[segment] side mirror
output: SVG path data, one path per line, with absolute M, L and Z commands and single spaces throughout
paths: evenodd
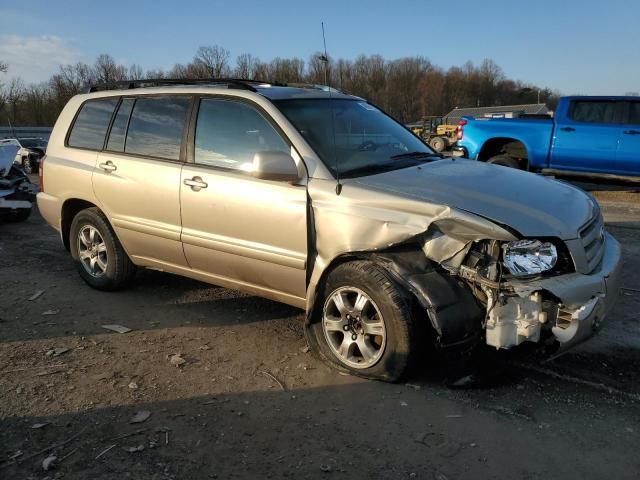
M 280 151 L 262 151 L 255 154 L 253 158 L 253 167 L 251 173 L 254 177 L 266 180 L 272 180 L 294 182 L 299 179 L 298 170 L 294 160 L 290 154 Z

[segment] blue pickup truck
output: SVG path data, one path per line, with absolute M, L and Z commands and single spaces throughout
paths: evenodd
M 553 118 L 542 116 L 523 117 L 514 119 L 475 119 L 464 116 L 459 125 L 457 147 L 462 150 L 465 157 L 526 170 L 559 175 L 575 175 L 640 180 L 640 97 L 588 96 L 561 97 Z

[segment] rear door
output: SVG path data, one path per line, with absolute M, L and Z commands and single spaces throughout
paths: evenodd
M 601 100 L 576 99 L 570 103 L 566 117 L 557 119 L 551 153 L 550 166 L 557 169 L 603 173 L 613 173 L 618 170 L 617 166 L 616 155 L 622 124 L 623 104 L 617 101 Z
M 617 154 L 616 161 L 618 168 L 622 174 L 636 176 L 640 176 L 640 99 L 626 102 L 626 107 L 625 123 L 622 128 Z
M 226 97 L 202 97 L 196 114 L 193 138 L 189 140 L 193 161 L 183 166 L 181 186 L 182 222 L 182 239 L 185 254 L 191 268 L 206 275 L 211 280 L 223 286 L 237 286 L 245 290 L 292 304 L 303 305 L 306 291 L 305 272 L 307 248 L 306 185 L 293 185 L 286 182 L 255 179 L 250 173 L 253 157 L 256 152 L 278 150 L 297 155 L 285 137 L 260 109 L 252 103 Z
M 156 266 L 158 262 L 174 265 L 187 266 L 180 240 L 181 223 L 180 212 L 180 174 L 185 154 L 183 145 L 188 117 L 192 102 L 191 96 L 152 95 L 122 98 L 112 124 L 105 148 L 99 155 L 93 177 L 94 190 L 103 210 L 107 214 L 127 252 L 138 264 Z

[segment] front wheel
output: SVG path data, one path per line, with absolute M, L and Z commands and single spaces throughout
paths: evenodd
M 367 378 L 388 381 L 398 381 L 406 374 L 416 355 L 417 336 L 409 296 L 388 275 L 383 269 L 367 261 L 354 261 L 340 265 L 328 275 L 321 300 L 323 304 L 311 324 L 306 325 L 305 332 L 308 343 L 317 354 L 334 368 Z
M 74 218 L 71 226 L 69 240 L 71 254 L 80 275 L 88 285 L 96 289 L 108 291 L 118 290 L 129 284 L 135 275 L 135 266 L 130 260 L 104 215 L 96 207 L 80 211 Z

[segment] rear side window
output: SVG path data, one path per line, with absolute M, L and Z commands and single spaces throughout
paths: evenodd
M 112 125 L 107 144 L 107 150 L 117 152 L 124 152 L 125 137 L 130 116 L 134 102 L 134 98 L 124 98 L 121 103 Z
M 104 143 L 107 130 L 114 110 L 118 102 L 119 97 L 110 97 L 104 99 L 87 101 L 83 105 L 73 125 L 68 138 L 68 146 L 75 147 L 97 150 L 102 150 Z
M 631 102 L 630 104 L 629 115 L 629 123 L 634 124 L 640 124 L 640 102 Z
M 127 153 L 148 156 L 170 160 L 179 160 L 181 143 L 191 99 L 187 97 L 137 97 L 129 123 L 124 150 Z
M 611 101 L 573 101 L 571 109 L 570 118 L 577 122 L 594 123 L 614 123 L 618 122 L 617 115 L 618 108 L 617 107 L 618 103 Z
M 261 151 L 272 151 L 277 150 L 289 153 L 291 148 L 264 117 L 252 107 L 244 103 L 229 100 L 203 99 L 200 105 L 196 126 L 195 139 L 194 163 L 245 171 L 251 168 L 254 154 Z

